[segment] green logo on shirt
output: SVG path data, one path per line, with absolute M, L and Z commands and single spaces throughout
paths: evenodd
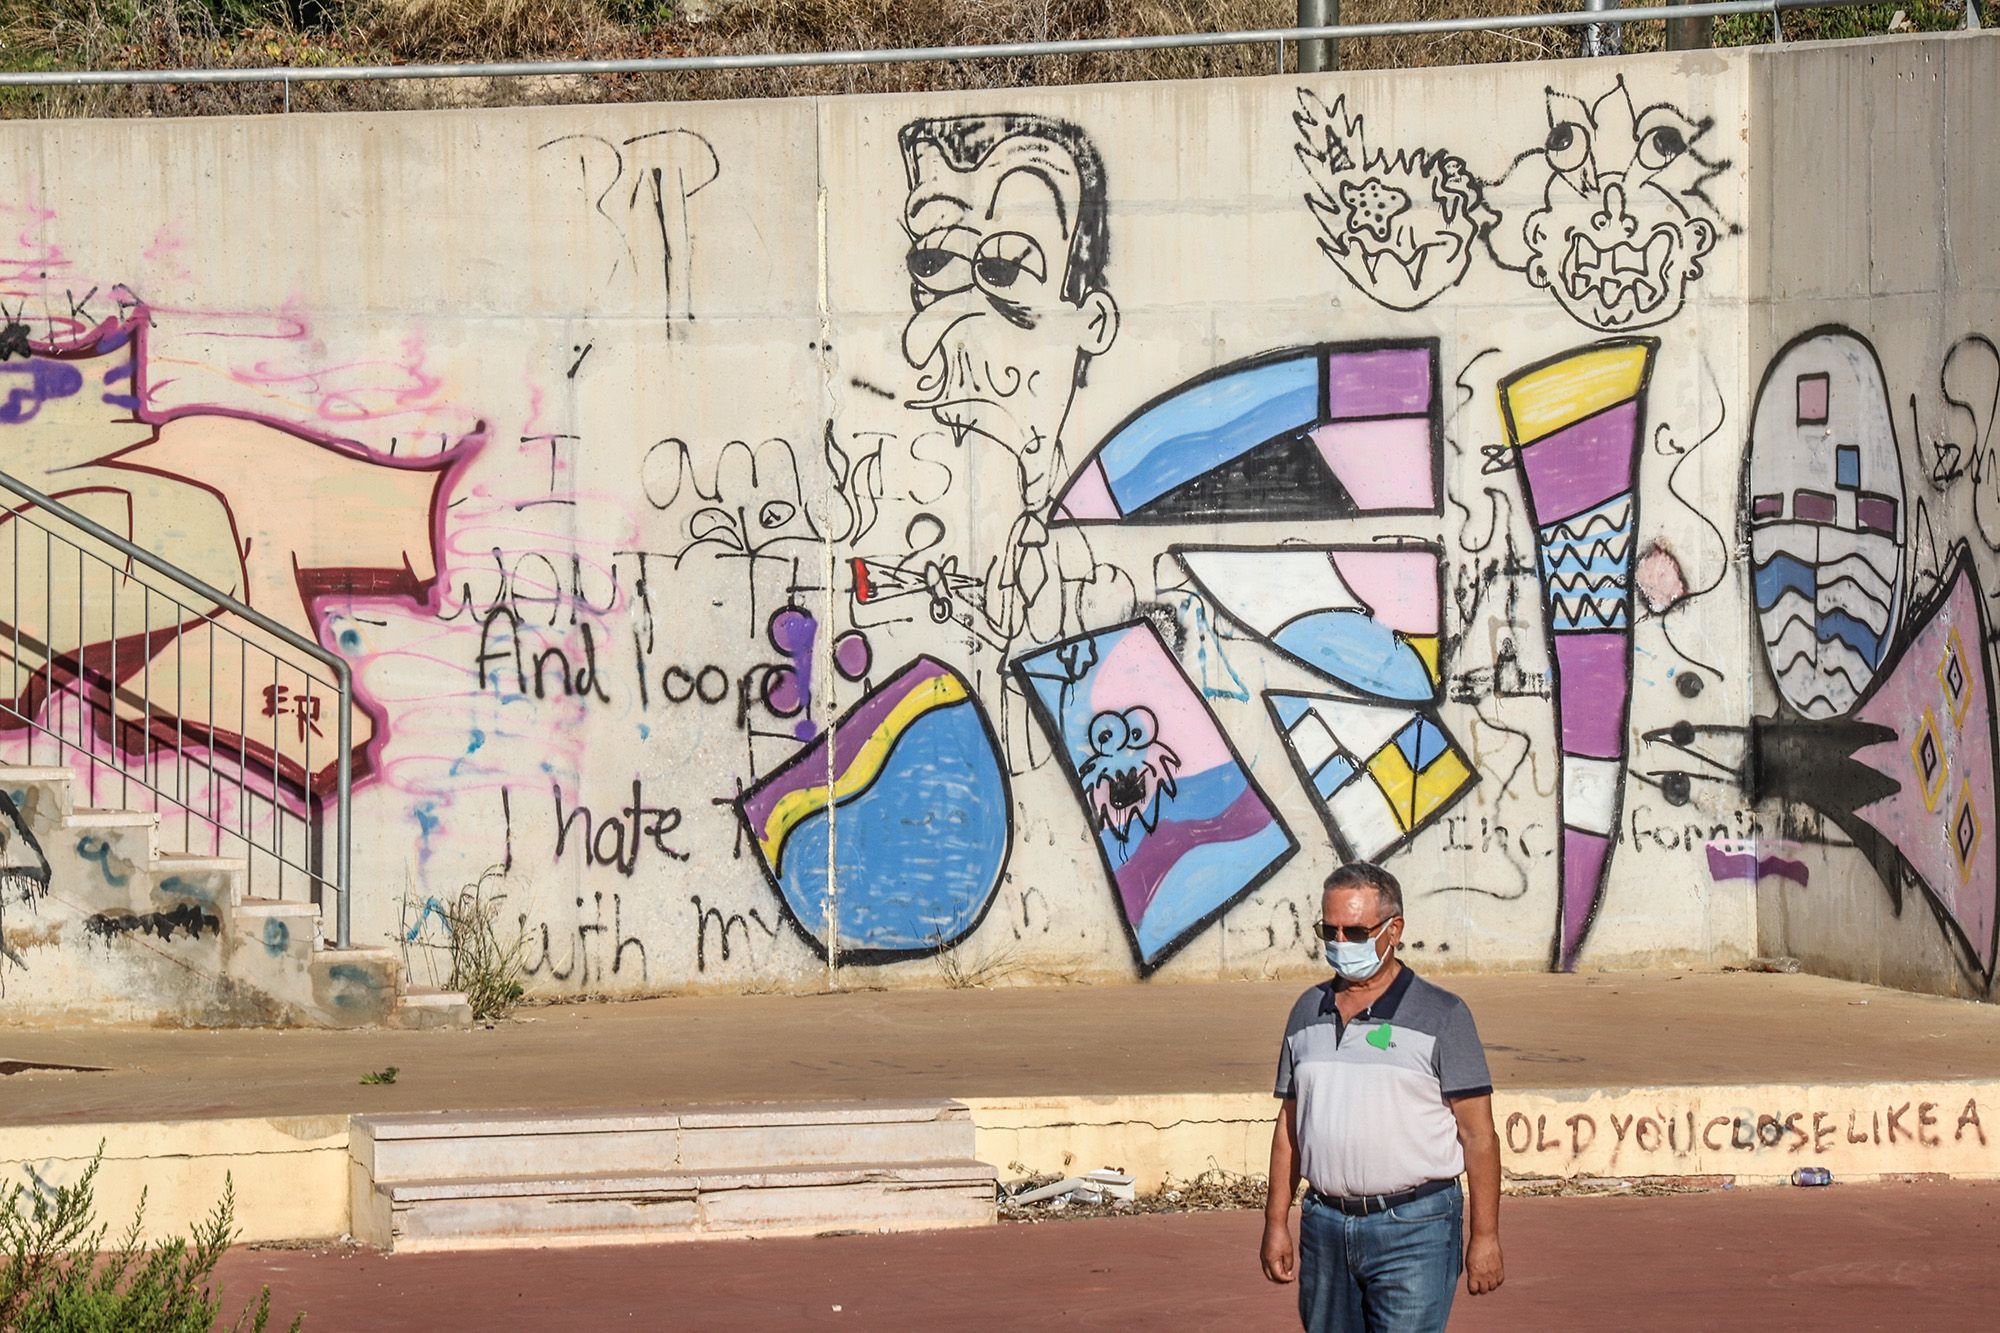
M 1391 1025 L 1386 1021 L 1375 1026 L 1366 1036 L 1367 1043 L 1377 1049 L 1386 1051 L 1390 1048 L 1393 1032 Z

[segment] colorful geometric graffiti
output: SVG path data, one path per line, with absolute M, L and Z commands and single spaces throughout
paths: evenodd
M 840 959 L 853 963 L 887 962 L 935 952 L 958 943 L 980 923 L 1000 882 L 1011 847 L 1012 800 L 993 730 L 962 676 L 933 658 L 921 657 L 891 677 L 823 734 L 753 786 L 737 803 L 768 880 L 806 941 L 824 957 L 837 939 Z
M 1039 716 L 1055 741 L 1087 814 L 1141 971 L 1150 972 L 1285 863 L 1298 848 L 1210 712 L 1150 623 L 1141 620 L 1065 641 L 1015 663 Z
M 1537 542 L 1551 664 L 1561 768 L 1558 928 L 1554 958 L 1559 970 L 1572 970 L 1602 898 L 1622 797 L 1631 688 L 1632 568 L 1639 507 L 1634 477 L 1643 436 L 1646 389 L 1658 343 L 1654 339 L 1611 340 L 1561 355 L 1510 375 L 1500 385 L 1501 409 Z
M 1267 690 L 1263 699 L 1283 738 L 1285 749 L 1328 829 L 1340 854 L 1347 859 L 1379 860 L 1402 847 L 1470 790 L 1478 779 L 1470 761 L 1433 712 L 1408 710 L 1319 695 Z
M 1847 719 L 1811 720 L 1762 719 L 1755 729 L 1757 796 L 1806 804 L 1823 812 L 1868 856 L 1900 911 L 1903 884 L 1919 883 L 1971 966 L 1990 986 L 2000 952 L 2000 910 L 1995 910 L 2000 868 L 1995 846 L 1996 716 L 1985 593 L 1965 545 L 1953 549 L 1940 585 L 1924 603 L 1912 608 L 1907 635 Z
M 386 459 L 347 441 L 241 413 L 196 408 L 162 412 L 148 408 L 147 314 L 143 311 L 64 347 L 33 346 L 23 359 L 0 361 L 1 419 L 15 475 L 145 549 L 168 553 L 178 565 L 306 638 L 321 640 L 328 603 L 380 600 L 422 605 L 435 588 L 446 506 L 455 476 L 484 438 L 468 437 L 455 448 L 416 459 Z M 199 745 L 258 766 L 297 790 L 325 795 L 337 780 L 332 691 L 236 641 L 265 642 L 260 631 L 217 607 L 178 605 L 129 577 L 124 557 L 78 533 L 78 543 L 106 560 L 87 564 L 69 547 L 55 548 L 12 512 L 1 515 L 0 580 L 42 593 L 34 608 L 51 631 L 45 644 L 0 625 L 1 718 L 33 718 L 55 692 L 85 692 L 100 737 L 128 751 Z M 368 772 L 385 717 L 363 697 L 352 721 L 355 772 Z M 126 686 L 144 674 L 146 702 Z M 227 634 L 197 632 L 208 621 Z
M 1366 547 L 1290 547 L 1242 548 L 1177 546 L 1170 548 L 1213 607 L 1290 658 L 1355 695 L 1402 702 L 1428 701 L 1438 694 L 1442 591 L 1441 552 L 1435 547 L 1378 545 Z
M 1133 413 L 1098 445 L 1059 497 L 1057 523 L 1170 523 L 1342 518 L 1365 514 L 1436 514 L 1441 504 L 1442 432 L 1437 373 L 1438 343 L 1434 340 L 1329 344 L 1275 351 L 1227 365 L 1188 381 Z
M 1847 714 L 1881 667 L 1899 616 L 1904 556 L 1904 490 L 1887 384 L 1873 346 L 1851 330 L 1829 327 L 1811 330 L 1786 345 L 1767 367 L 1754 411 L 1748 459 L 1747 498 L 1752 582 L 1764 654 L 1784 701 L 1808 719 Z

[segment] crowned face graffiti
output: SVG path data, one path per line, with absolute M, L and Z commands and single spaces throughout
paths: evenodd
M 1302 139 L 1294 148 L 1314 187 L 1304 196 L 1321 230 L 1320 249 L 1362 293 L 1390 309 L 1415 310 L 1458 283 L 1467 271 L 1478 235 L 1496 219 L 1463 159 L 1439 150 L 1399 150 L 1393 157 L 1366 146 L 1362 116 L 1346 114 L 1344 94 L 1329 108 L 1310 92 L 1301 88 L 1293 119 Z
M 1589 327 L 1610 331 L 1649 327 L 1677 315 L 1720 234 L 1720 221 L 1703 185 L 1730 164 L 1705 158 L 1695 148 L 1713 122 L 1697 122 L 1665 103 L 1636 111 L 1622 78 L 1592 105 L 1552 89 L 1547 92 L 1549 129 L 1542 146 L 1519 158 L 1495 198 L 1540 200 L 1530 211 L 1509 210 L 1491 235 L 1495 260 L 1550 291 L 1571 316 Z

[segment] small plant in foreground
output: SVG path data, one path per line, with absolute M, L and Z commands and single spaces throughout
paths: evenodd
M 395 1084 L 400 1067 L 390 1065 L 381 1070 L 364 1074 L 359 1081 L 361 1085 L 390 1085 Z
M 133 1221 L 109 1252 L 102 1249 L 108 1227 L 94 1224 L 94 1182 L 102 1160 L 102 1145 L 77 1182 L 48 1191 L 15 1184 L 0 1197 L 0 1327 L 15 1333 L 203 1333 L 220 1326 L 237 1333 L 262 1333 L 271 1317 L 268 1287 L 228 1325 L 219 1325 L 224 1301 L 209 1285 L 216 1265 L 235 1236 L 233 1182 L 226 1181 L 223 1197 L 186 1238 L 174 1238 L 156 1245 L 141 1244 L 146 1201 L 143 1191 Z M 305 1319 L 301 1313 L 289 1327 L 296 1333 Z

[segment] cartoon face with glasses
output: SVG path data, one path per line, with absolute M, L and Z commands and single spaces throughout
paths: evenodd
M 1097 151 L 1083 131 L 1064 121 L 1032 114 L 921 119 L 904 127 L 900 139 L 908 185 L 903 221 L 914 312 L 904 332 L 904 356 L 919 373 L 913 408 L 928 410 L 967 451 L 997 444 L 1019 481 L 1024 507 L 1040 508 L 1063 477 L 1060 432 L 1088 360 L 1108 350 L 1116 336 L 1119 312 L 1103 281 L 1108 245 L 1103 168 Z M 995 460 L 975 455 L 965 461 L 982 470 Z

